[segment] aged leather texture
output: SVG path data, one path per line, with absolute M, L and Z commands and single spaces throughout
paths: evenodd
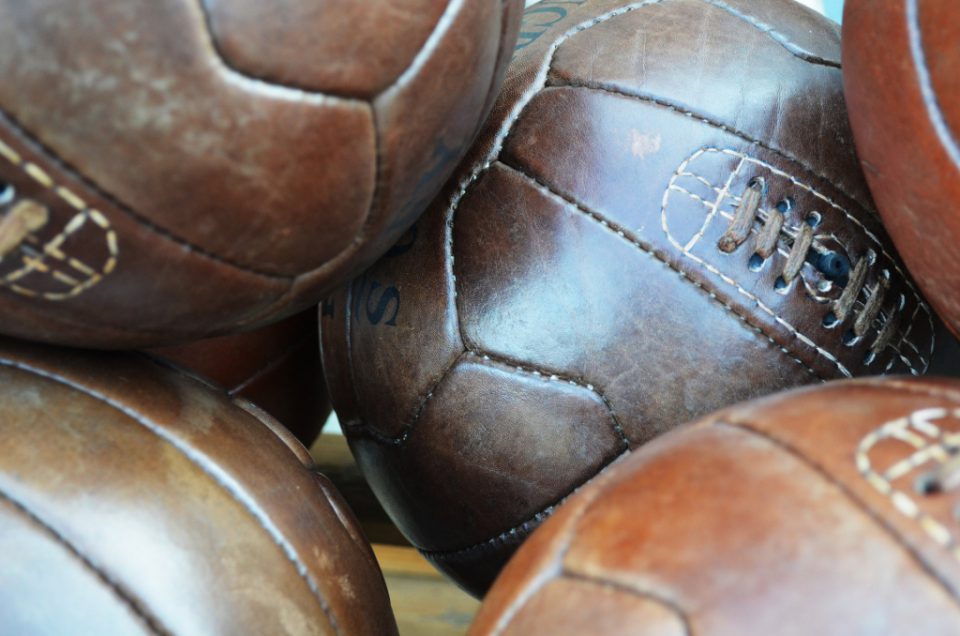
M 616 457 L 683 422 L 726 405 L 798 385 L 863 374 L 924 373 L 933 349 L 933 319 L 880 225 L 856 159 L 843 100 L 838 26 L 795 2 L 731 0 L 592 0 L 535 4 L 525 15 L 520 45 L 492 116 L 444 192 L 415 226 L 376 264 L 324 305 L 321 329 L 326 381 L 361 467 L 398 526 L 432 561 L 476 595 L 483 592 L 512 551 L 555 505 Z
M 303 634 L 380 636 L 397 633 L 383 578 L 359 525 L 333 486 L 314 466 L 305 448 L 283 427 L 252 404 L 140 354 L 83 353 L 0 338 L 0 554 L 0 634 Z
M 229 395 L 248 399 L 266 411 L 295 435 L 308 448 L 319 434 L 331 410 L 322 375 L 318 337 L 317 312 L 311 309 L 268 326 L 249 332 L 217 337 L 177 346 L 156 349 L 149 352 L 202 376 L 226 389 Z
M 522 0 L 288 0 L 266 3 L 249 0 L 77 0 L 2 0 L 0 10 L 0 219 L 38 206 L 46 210 L 46 222 L 28 232 L 0 228 L 0 333 L 87 348 L 141 348 L 179 343 L 255 327 L 307 308 L 377 258 L 405 231 L 437 193 L 477 133 L 494 100 L 516 39 Z
M 952 0 L 849 0 L 845 6 L 843 47 L 844 83 L 858 153 L 881 216 L 902 257 L 933 306 L 955 334 L 960 334 L 960 215 L 956 209 L 960 195 L 960 4 Z
M 821 387 L 800 389 L 725 410 L 660 438 L 605 471 L 566 503 L 523 546 L 495 584 L 469 633 L 473 636 L 606 634 L 711 635 L 945 635 L 960 633 L 960 560 L 956 481 L 940 490 L 917 489 L 933 475 L 956 480 L 960 425 L 960 381 L 897 379 L 840 380 Z

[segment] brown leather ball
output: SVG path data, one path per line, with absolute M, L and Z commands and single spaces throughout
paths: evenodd
M 383 577 L 357 523 L 330 482 L 315 470 L 305 449 L 286 430 L 254 406 L 140 355 L 84 354 L 0 339 L 0 555 L 0 634 L 128 634 L 397 634 Z
M 187 341 L 265 324 L 312 305 L 382 254 L 423 211 L 464 153 L 495 98 L 516 37 L 522 0 L 235 0 L 114 1 L 2 0 L 0 4 L 0 247 L 0 333 L 82 347 L 139 348 Z
M 957 211 L 960 190 L 960 3 L 952 0 L 846 0 L 843 45 L 844 80 L 856 145 L 866 176 L 884 222 L 904 260 L 937 311 L 954 333 L 960 335 L 960 217 Z
M 702 634 L 725 636 L 837 634 L 841 635 L 960 634 L 960 559 L 956 485 L 960 429 L 960 381 L 895 380 L 840 381 L 821 388 L 800 390 L 728 409 L 652 442 L 601 475 L 568 501 L 530 538 L 494 585 L 470 632 L 474 636 L 536 634 L 565 635 Z
M 318 342 L 317 311 L 311 309 L 258 330 L 208 339 L 182 345 L 155 349 L 150 352 L 200 375 L 227 389 L 229 395 L 248 399 L 266 411 L 297 437 L 300 442 L 309 447 L 319 434 L 331 410 L 322 373 Z
M 854 153 L 842 92 L 838 26 L 792 1 L 593 0 L 576 7 L 564 2 L 536 4 L 525 17 L 523 42 L 489 122 L 444 193 L 406 236 L 378 263 L 325 305 L 321 325 L 326 380 L 360 465 L 398 526 L 431 560 L 474 593 L 482 592 L 516 546 L 556 504 L 613 459 L 680 423 L 728 404 L 798 385 L 863 374 L 925 372 L 933 347 L 932 316 L 901 265 L 874 212 Z

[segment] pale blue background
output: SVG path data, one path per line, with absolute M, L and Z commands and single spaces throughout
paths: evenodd
M 824 0 L 825 11 L 827 16 L 837 22 L 841 22 L 842 14 L 843 0 Z

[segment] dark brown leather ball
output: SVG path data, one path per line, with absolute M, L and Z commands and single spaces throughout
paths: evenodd
M 363 634 L 378 636 L 397 633 L 382 575 L 357 523 L 330 482 L 315 470 L 305 449 L 281 426 L 247 401 L 238 400 L 141 355 L 85 354 L 0 339 L 0 612 L 0 634 Z
M 152 353 L 203 376 L 226 389 L 229 395 L 246 398 L 265 410 L 295 435 L 308 448 L 320 432 L 331 410 L 322 373 L 318 343 L 317 311 L 311 309 L 258 330 L 208 339 L 182 345 L 155 349 Z
M 321 324 L 326 380 L 359 462 L 397 525 L 431 560 L 476 594 L 483 591 L 517 544 L 560 501 L 612 460 L 681 422 L 735 402 L 797 385 L 862 374 L 925 372 L 933 347 L 932 316 L 897 259 L 874 211 L 854 153 L 842 93 L 838 26 L 791 1 L 593 0 L 576 7 L 564 2 L 537 4 L 524 19 L 524 47 L 513 62 L 492 117 L 443 195 L 385 257 L 326 304 Z
M 846 0 L 843 45 L 844 80 L 856 146 L 871 189 L 884 222 L 905 261 L 929 300 L 954 333 L 960 335 L 960 217 L 957 210 L 960 199 L 960 4 L 953 0 Z
M 840 381 L 824 387 L 800 390 L 732 408 L 659 438 L 608 470 L 565 503 L 521 549 L 494 586 L 469 633 L 474 636 L 628 634 L 743 636 L 831 634 L 851 636 L 960 634 L 960 525 L 957 520 L 958 446 L 960 435 L 960 381 L 897 380 Z
M 317 303 L 327 292 L 359 272 L 394 243 L 434 197 L 474 137 L 494 99 L 516 39 L 522 0 L 234 0 L 124 0 L 1 0 L 0 5 L 0 285 L 0 333 L 82 347 L 137 348 L 182 342 L 262 325 Z

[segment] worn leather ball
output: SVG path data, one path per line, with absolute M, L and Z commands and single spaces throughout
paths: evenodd
M 2 339 L 0 343 L 0 549 L 0 633 L 9 634 L 396 634 L 384 580 L 359 526 L 330 482 L 315 470 L 305 449 L 282 427 L 256 407 L 138 354 L 84 354 Z
M 297 437 L 308 448 L 320 432 L 331 410 L 323 378 L 318 346 L 317 311 L 311 309 L 258 330 L 208 339 L 182 345 L 155 349 L 152 353 L 200 375 L 225 388 L 229 395 L 248 399 L 266 411 Z
M 960 3 L 950 0 L 848 0 L 845 8 L 843 48 L 844 81 L 856 146 L 869 184 L 885 224 L 908 267 L 939 314 L 955 334 L 960 334 L 960 220 L 956 203 L 960 198 Z
M 960 381 L 849 380 L 781 395 L 726 410 L 654 441 L 603 474 L 563 505 L 525 544 L 494 585 L 470 632 L 474 636 L 606 634 L 808 635 L 953 634 L 960 632 L 960 559 L 957 511 L 958 441 L 960 434 Z
M 326 380 L 358 461 L 398 526 L 431 560 L 474 593 L 482 593 L 513 549 L 554 506 L 613 459 L 681 422 L 731 403 L 798 385 L 862 374 L 925 372 L 933 346 L 931 314 L 899 262 L 876 216 L 854 154 L 842 93 L 838 26 L 791 1 L 594 0 L 576 6 L 562 2 L 536 4 L 525 17 L 523 41 L 490 121 L 442 196 L 386 256 L 325 305 L 321 325 Z
M 495 97 L 516 38 L 522 0 L 335 0 L 227 1 L 3 0 L 0 4 L 0 244 L 0 333 L 82 347 L 137 348 L 177 343 L 264 324 L 313 305 L 384 252 L 423 211 L 472 140 Z

